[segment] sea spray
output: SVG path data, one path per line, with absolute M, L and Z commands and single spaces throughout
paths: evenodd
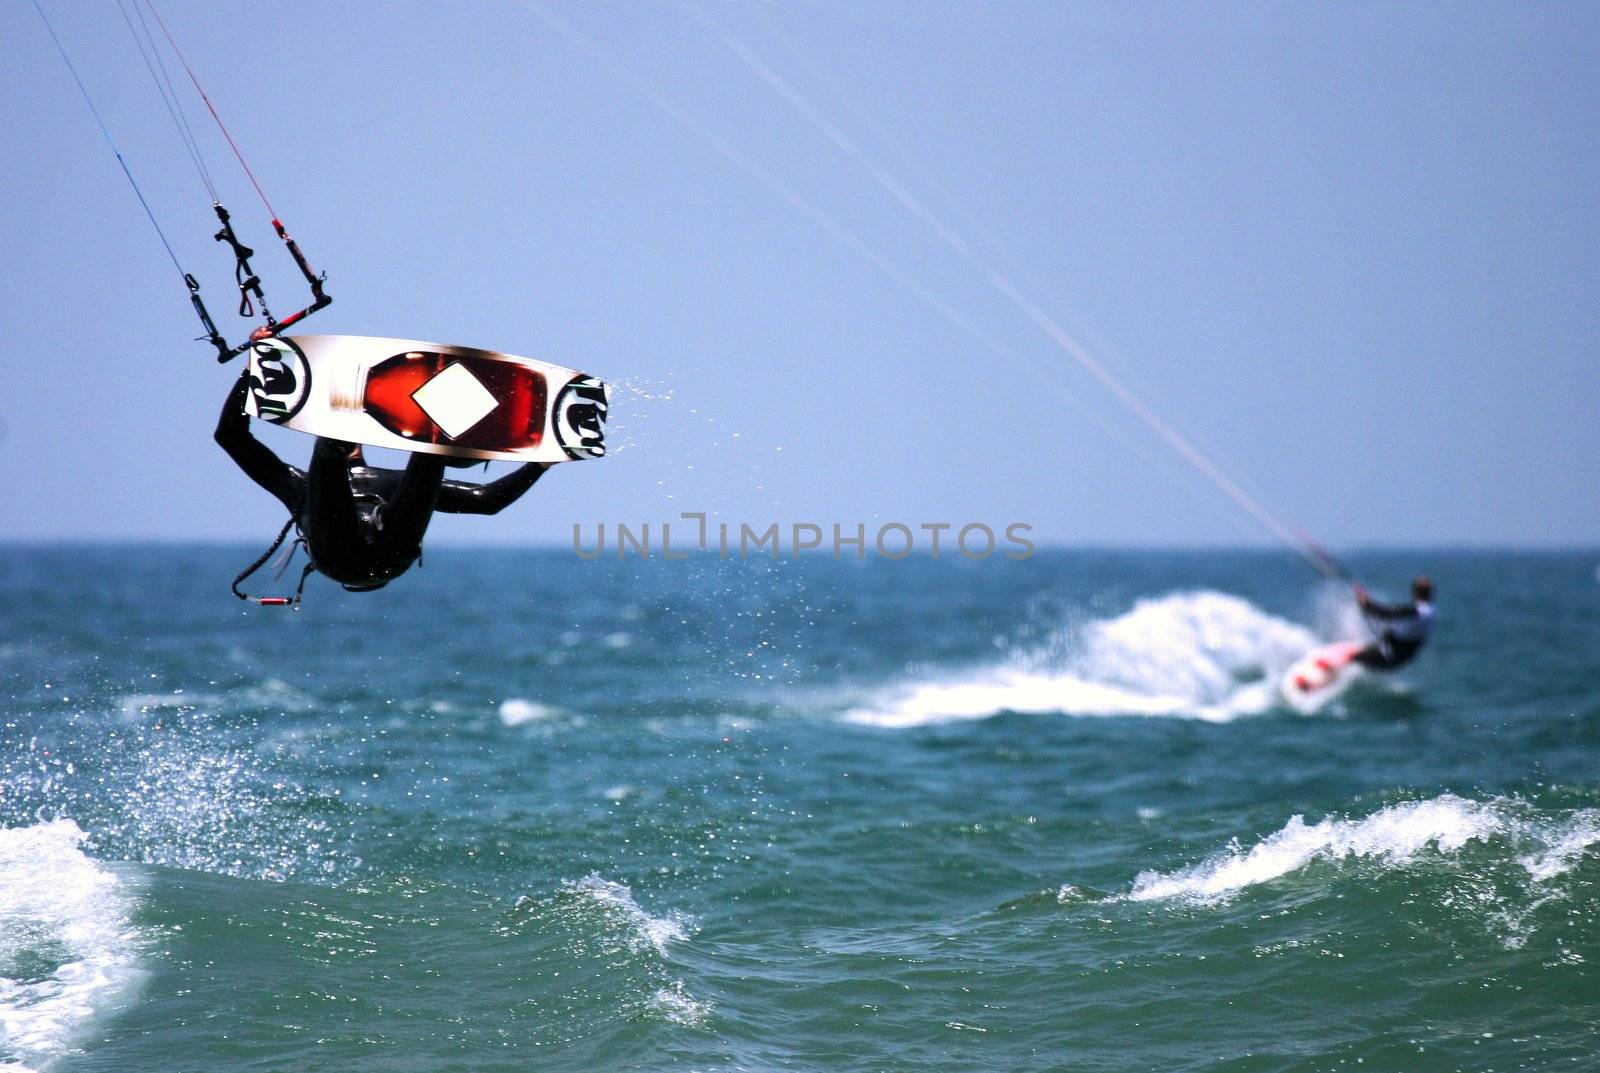
M 1063 653 L 1059 669 L 1044 667 L 1039 653 L 1023 653 L 999 667 L 954 674 L 884 690 L 871 703 L 851 708 L 844 717 L 851 722 L 887 727 L 910 727 L 962 719 L 986 718 L 1006 711 L 1027 714 L 1170 716 L 1220 722 L 1265 711 L 1275 703 L 1275 677 L 1296 657 L 1316 643 L 1316 637 L 1301 626 L 1265 613 L 1240 597 L 1202 590 L 1141 600 L 1129 612 L 1057 634 L 1043 648 Z

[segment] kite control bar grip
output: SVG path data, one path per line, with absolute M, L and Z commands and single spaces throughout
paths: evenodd
M 257 597 L 251 599 L 260 606 L 294 606 L 295 602 L 292 598 L 286 597 Z
M 280 220 L 274 218 L 272 222 L 275 232 L 282 241 L 310 287 L 314 299 L 312 304 L 274 324 L 274 330 L 288 327 L 332 303 L 332 298 L 324 292 L 325 274 L 316 272 L 310 265 L 295 241 L 287 232 Z
M 192 305 L 207 334 L 200 337 L 217 348 L 219 364 L 228 360 L 234 355 L 225 340 L 216 327 L 200 295 L 200 285 L 192 274 L 184 273 L 184 280 L 189 290 L 189 294 Z
M 217 358 L 218 363 L 226 363 L 241 354 L 251 346 L 253 339 L 247 339 L 246 341 L 231 348 L 226 347 L 225 340 L 219 350 Z

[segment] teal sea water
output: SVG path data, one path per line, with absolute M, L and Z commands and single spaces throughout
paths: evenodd
M 1348 608 L 1280 554 L 1045 552 L 1028 561 L 581 562 L 569 553 L 435 549 L 421 570 L 377 594 L 350 596 L 314 579 L 304 611 L 244 608 L 225 589 L 254 548 L 12 547 L 0 549 L 0 1071 L 531 1070 L 1531 1070 L 1600 1068 L 1600 552 L 1367 555 L 1353 565 L 1392 593 L 1418 568 L 1436 576 L 1441 620 L 1432 648 L 1399 677 L 1362 681 L 1317 716 L 1299 716 L 1277 701 L 1272 680 L 1303 649 L 1352 625 Z

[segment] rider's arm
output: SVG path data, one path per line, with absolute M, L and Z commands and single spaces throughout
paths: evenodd
M 442 483 L 435 510 L 446 513 L 493 515 L 513 503 L 540 479 L 552 463 L 531 462 L 494 481 L 483 484 L 476 484 L 447 480 Z
M 1370 618 L 1381 620 L 1393 620 L 1397 619 L 1415 617 L 1417 613 L 1413 604 L 1385 605 L 1369 599 L 1361 604 L 1362 613 Z
M 249 418 L 243 407 L 248 384 L 248 370 L 238 380 L 224 403 L 214 435 L 216 441 L 248 477 L 278 498 L 291 512 L 297 509 L 303 497 L 304 475 L 282 461 L 269 449 L 258 441 L 249 431 Z

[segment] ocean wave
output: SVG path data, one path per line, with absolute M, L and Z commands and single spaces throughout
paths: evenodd
M 666 958 L 671 944 L 687 941 L 694 927 L 693 919 L 677 911 L 657 916 L 644 910 L 636 900 L 630 887 L 625 884 L 606 879 L 596 872 L 581 879 L 564 881 L 561 888 L 563 895 L 577 898 L 586 906 L 598 910 L 606 926 L 615 934 L 620 934 L 624 944 L 633 954 L 652 954 L 659 958 Z M 636 1007 L 637 1013 L 685 1027 L 700 1027 L 710 1015 L 712 1005 L 690 994 L 682 979 L 668 979 L 655 987 L 648 1000 Z M 654 970 L 658 978 L 663 966 Z
M 533 944 L 524 948 L 525 956 L 549 961 L 558 976 L 565 972 L 599 973 L 609 994 L 609 1009 L 635 1019 L 664 1021 L 689 1028 L 704 1024 L 713 1006 L 693 995 L 673 970 L 670 948 L 689 939 L 696 925 L 691 917 L 679 912 L 652 913 L 641 906 L 630 887 L 592 872 L 583 878 L 564 880 L 550 895 L 520 897 L 508 917 L 502 933 Z
M 1511 845 L 1530 883 L 1545 884 L 1577 867 L 1590 846 L 1600 843 L 1600 810 L 1586 809 L 1556 818 L 1531 814 L 1521 803 L 1502 797 L 1479 803 L 1448 793 L 1430 799 L 1394 804 L 1360 819 L 1329 817 L 1309 826 L 1300 815 L 1293 816 L 1282 828 L 1248 847 L 1235 843 L 1216 856 L 1173 872 L 1146 871 L 1137 876 L 1126 898 L 1133 901 L 1176 900 L 1193 904 L 1218 904 L 1251 887 L 1275 881 L 1317 862 L 1366 860 L 1390 869 L 1403 867 L 1425 856 L 1449 859 L 1470 843 L 1498 841 Z
M 637 951 L 653 950 L 657 955 L 665 956 L 671 943 L 688 939 L 692 922 L 689 917 L 678 913 L 656 916 L 645 911 L 634 898 L 631 888 L 624 884 L 605 879 L 597 873 L 591 873 L 583 879 L 563 881 L 562 892 L 600 909 L 609 922 L 619 927 L 630 947 Z
M 1308 629 L 1264 612 L 1242 599 L 1225 593 L 1202 591 L 1142 600 L 1124 614 L 1065 632 L 1046 648 L 1065 650 L 1064 668 L 1038 669 L 1039 656 L 968 674 L 947 676 L 888 690 L 844 714 L 847 721 L 898 729 L 1001 714 L 1138 715 L 1178 717 L 1220 722 L 1267 711 L 1277 703 L 1276 682 L 1284 669 L 1318 641 Z
M 70 820 L 60 819 L 27 827 L 0 829 L 0 1070 L 16 1072 L 43 1068 L 71 1048 L 94 1017 L 127 997 L 142 976 L 138 955 L 140 936 L 131 921 L 135 900 L 125 880 L 82 853 L 86 833 Z

